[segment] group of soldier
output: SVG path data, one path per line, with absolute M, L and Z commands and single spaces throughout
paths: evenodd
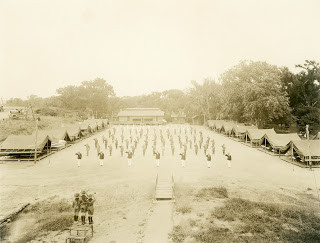
M 145 156 L 150 143 L 152 143 L 152 153 L 155 158 L 156 166 L 160 166 L 160 157 L 165 155 L 166 147 L 166 143 L 170 144 L 172 156 L 175 156 L 175 152 L 176 148 L 181 149 L 179 154 L 182 168 L 186 166 L 187 150 L 194 150 L 196 156 L 202 148 L 207 161 L 207 168 L 211 167 L 212 160 L 216 152 L 215 141 L 208 132 L 205 140 L 205 138 L 203 129 L 190 126 L 171 127 L 167 126 L 152 127 L 148 126 L 114 126 L 108 128 L 106 132 L 102 137 L 102 146 L 104 146 L 104 151 L 101 147 L 98 138 L 94 138 L 94 147 L 95 147 L 100 166 L 104 166 L 104 160 L 107 155 L 112 156 L 113 150 L 119 151 L 122 158 L 126 153 L 128 166 L 132 166 L 132 161 L 139 144 L 141 143 L 142 155 Z M 222 146 L 222 153 L 227 157 L 228 167 L 231 167 L 231 155 L 229 151 L 227 154 L 225 143 Z M 78 167 L 80 167 L 80 162 L 82 158 L 82 152 L 76 153 Z M 90 146 L 87 142 L 85 146 L 87 156 L 89 156 L 90 150 Z
M 86 218 L 88 218 L 88 222 L 89 224 L 93 224 L 93 222 L 94 204 L 96 200 L 93 194 L 89 194 L 84 190 L 83 190 L 79 193 L 75 193 L 74 197 L 73 206 L 72 204 L 74 211 L 74 222 L 76 223 L 80 223 L 79 218 L 80 215 L 81 223 L 82 225 L 86 224 Z

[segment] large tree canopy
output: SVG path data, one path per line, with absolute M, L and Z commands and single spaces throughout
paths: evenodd
M 320 64 L 314 61 L 308 61 L 307 59 L 303 65 L 298 65 L 296 66 L 302 70 L 299 73 L 295 75 L 286 68 L 282 68 L 282 82 L 283 88 L 287 91 L 289 95 L 290 105 L 293 111 L 293 115 L 296 117 L 298 126 L 300 131 L 305 131 L 305 125 L 310 125 L 310 131 L 319 130 L 320 126 L 320 84 L 319 86 L 320 78 Z
M 85 110 L 89 110 L 95 115 L 101 116 L 110 113 L 111 109 L 109 102 L 109 98 L 115 96 L 115 94 L 112 86 L 108 84 L 104 79 L 97 78 L 97 79 L 90 81 L 83 81 L 80 86 L 69 86 L 62 88 L 58 89 L 57 92 L 60 96 L 59 96 L 61 101 L 65 107 L 72 109 L 83 111 Z
M 286 91 L 283 90 L 281 84 L 281 73 L 278 67 L 262 62 L 243 61 L 236 66 L 230 69 L 221 76 L 222 84 L 224 88 L 224 115 L 228 118 L 242 122 L 250 122 L 260 126 L 264 126 L 269 123 L 277 122 L 284 123 L 289 123 L 291 115 L 290 113 L 289 100 Z

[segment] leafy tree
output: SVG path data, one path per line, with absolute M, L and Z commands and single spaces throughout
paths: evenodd
M 67 108 L 81 111 L 90 110 L 94 115 L 98 115 L 100 117 L 110 113 L 112 108 L 110 107 L 109 102 L 110 97 L 116 96 L 112 86 L 108 84 L 104 79 L 97 78 L 97 79 L 90 81 L 83 81 L 80 86 L 74 86 L 70 85 L 63 88 L 58 89 L 57 92 L 63 105 Z
M 205 79 L 202 84 L 200 84 L 196 81 L 191 81 L 193 87 L 189 89 L 189 94 L 190 100 L 192 104 L 191 106 L 194 115 L 202 115 L 204 119 L 204 122 L 209 119 L 216 118 L 219 112 L 219 94 L 221 89 L 219 84 L 218 84 L 213 80 L 209 79 Z
M 262 127 L 269 123 L 280 122 L 290 123 L 291 119 L 291 111 L 289 105 L 289 100 L 286 91 L 282 90 L 280 71 L 276 66 L 264 62 L 242 61 L 236 66 L 232 68 L 222 75 L 221 79 L 222 79 L 224 90 L 224 113 L 227 117 L 240 122 L 250 122 Z
M 314 132 L 320 129 L 320 87 L 319 83 L 320 79 L 320 64 L 314 61 L 306 60 L 303 65 L 296 65 L 297 68 L 301 69 L 301 71 L 295 75 L 286 68 L 282 68 L 282 74 L 281 78 L 283 87 L 288 93 L 289 97 L 290 105 L 292 107 L 293 113 L 297 120 L 297 124 L 300 131 L 305 131 L 305 125 L 308 124 L 310 125 L 310 132 Z

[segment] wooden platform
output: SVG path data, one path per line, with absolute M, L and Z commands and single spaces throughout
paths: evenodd
M 158 200 L 170 200 L 174 199 L 174 183 L 173 176 L 163 175 L 157 175 L 156 184 L 155 195 L 155 199 Z
M 87 225 L 75 225 L 71 227 L 68 229 L 70 234 L 66 239 L 65 243 L 85 243 L 89 241 L 92 238 L 93 234 L 93 227 L 92 223 L 91 225 L 85 224 Z

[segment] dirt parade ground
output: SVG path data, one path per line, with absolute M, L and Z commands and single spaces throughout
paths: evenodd
M 72 205 L 74 193 L 84 190 L 96 197 L 94 216 L 94 234 L 90 242 L 161 242 L 170 241 L 168 235 L 179 220 L 175 212 L 175 201 L 162 205 L 154 201 L 156 179 L 157 175 L 173 175 L 175 188 L 226 187 L 230 197 L 263 202 L 287 203 L 289 199 L 295 200 L 303 197 L 307 206 L 319 215 L 320 211 L 319 195 L 320 191 L 320 169 L 311 170 L 299 167 L 283 161 L 277 156 L 273 156 L 211 131 L 204 127 L 184 125 L 170 125 L 166 126 L 114 126 L 79 142 L 44 159 L 35 164 L 31 162 L 9 162 L 0 164 L 0 209 L 2 217 L 27 203 L 33 204 L 45 200 L 65 200 Z M 34 218 L 22 214 L 11 224 L 8 242 L 16 242 L 27 232 L 33 230 L 37 226 Z M 40 233 L 34 242 L 63 242 L 68 234 L 66 230 Z M 132 159 L 132 165 L 128 166 L 126 153 L 134 143 L 137 138 L 137 146 Z M 211 167 L 207 167 L 207 160 L 203 148 L 208 137 L 210 141 L 207 152 L 212 155 Z M 102 167 L 99 160 L 95 146 L 95 137 L 105 155 Z M 157 142 L 154 149 L 160 153 L 160 164 L 157 166 L 152 147 L 155 133 Z M 227 157 L 222 154 L 222 144 L 225 144 L 226 152 L 232 155 L 231 167 L 228 164 Z M 203 137 L 203 143 L 196 156 L 195 152 L 194 141 L 199 144 L 201 133 Z M 182 167 L 180 153 L 186 149 L 186 166 Z M 145 155 L 143 155 L 143 147 L 147 130 L 149 131 L 147 136 L 148 144 Z M 81 166 L 77 166 L 76 152 L 82 152 Z M 103 142 L 103 138 L 107 139 L 108 145 L 112 144 L 112 156 Z M 174 156 L 170 144 L 170 135 L 174 145 Z M 87 157 L 85 143 L 91 147 Z M 215 154 L 212 153 L 212 139 L 215 145 Z M 122 157 L 120 145 L 124 146 L 124 152 Z M 165 146 L 162 145 L 161 130 Z M 126 139 L 128 139 L 128 149 L 126 149 Z M 121 135 L 122 131 L 124 139 L 122 144 Z M 113 143 L 110 135 L 114 133 Z M 179 133 L 181 141 L 182 146 L 179 145 Z M 115 147 L 118 140 L 118 148 Z

